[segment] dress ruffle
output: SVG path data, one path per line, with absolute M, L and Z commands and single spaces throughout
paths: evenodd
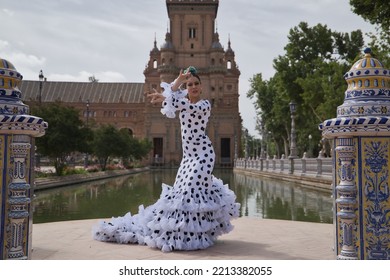
M 235 202 L 236 198 L 235 194 L 219 179 L 213 176 L 213 184 L 211 188 L 198 190 L 192 194 L 196 197 L 200 197 L 188 203 L 185 191 L 181 192 L 170 186 L 165 184 L 162 185 L 162 191 L 160 197 L 155 204 L 145 208 L 141 205 L 137 214 L 133 215 L 129 212 L 125 216 L 113 218 L 108 221 L 101 221 L 93 230 L 93 235 L 96 240 L 108 242 L 141 244 L 160 249 L 164 252 L 168 252 L 174 250 L 193 250 L 204 249 L 214 244 L 218 236 L 230 232 L 233 228 L 229 220 L 239 217 L 239 212 L 240 204 Z
M 182 90 L 172 91 L 172 85 L 175 83 L 173 82 L 169 84 L 164 82 L 162 82 L 160 86 L 163 88 L 163 93 L 162 93 L 165 98 L 161 111 L 162 114 L 167 116 L 169 118 L 175 118 L 175 114 L 176 110 L 177 110 L 173 104 L 174 104 L 174 99 L 178 99 L 186 97 L 187 93 L 187 90 Z

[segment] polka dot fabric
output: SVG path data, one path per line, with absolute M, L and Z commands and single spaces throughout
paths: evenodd
M 183 157 L 173 186 L 162 184 L 162 193 L 156 203 L 145 208 L 141 205 L 137 214 L 133 215 L 129 213 L 122 217 L 112 218 L 109 222 L 101 221 L 93 231 L 94 238 L 101 241 L 141 244 L 160 249 L 164 252 L 175 250 L 193 250 L 204 249 L 214 244 L 217 237 L 232 230 L 231 220 L 238 217 L 240 204 L 236 202 L 236 197 L 233 191 L 219 179 L 212 175 L 215 161 L 215 153 L 211 142 L 205 132 L 210 113 L 211 106 L 208 100 L 202 100 L 192 105 L 186 97 L 186 91 L 171 92 L 171 84 L 162 83 L 165 99 L 161 112 L 169 118 L 175 117 L 175 112 L 179 112 L 181 126 Z

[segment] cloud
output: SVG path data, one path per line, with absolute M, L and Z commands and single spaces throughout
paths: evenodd
M 37 67 L 42 66 L 45 64 L 46 58 L 42 57 L 40 58 L 34 55 L 22 53 L 20 52 L 15 52 L 13 53 L 8 54 L 9 60 L 12 61 L 16 68 L 16 64 L 20 67 Z
M 8 9 L 5 9 L 5 8 L 1 10 L 2 12 L 3 13 L 8 16 L 11 17 L 14 15 L 14 12 Z
M 119 72 L 107 71 L 92 73 L 88 71 L 81 71 L 76 74 L 78 75 L 64 74 L 59 74 L 53 73 L 49 75 L 46 77 L 48 81 L 69 81 L 88 82 L 90 77 L 94 76 L 99 82 L 128 82 L 128 80 L 120 73 Z
M 0 51 L 2 52 L 9 46 L 9 42 L 7 41 L 0 40 Z
M 22 74 L 22 76 L 24 72 L 30 72 L 30 69 L 42 67 L 45 63 L 46 59 L 45 57 L 39 57 L 35 55 L 31 54 L 25 53 L 12 46 L 8 41 L 0 40 L 0 50 L 1 58 L 5 59 L 11 62 L 15 66 L 16 70 Z

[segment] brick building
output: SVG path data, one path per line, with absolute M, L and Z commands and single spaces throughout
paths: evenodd
M 213 143 L 216 154 L 216 166 L 231 166 L 240 146 L 242 121 L 238 110 L 239 94 L 239 80 L 240 72 L 235 61 L 235 54 L 231 47 L 230 38 L 226 51 L 221 44 L 215 24 L 219 4 L 219 0 L 166 0 L 168 15 L 170 22 L 170 27 L 162 46 L 158 48 L 155 40 L 148 62 L 144 71 L 145 83 L 107 83 L 93 82 L 85 83 L 81 82 L 23 81 L 21 88 L 24 102 L 28 104 L 39 102 L 45 103 L 56 102 L 61 102 L 79 109 L 85 121 L 92 120 L 98 124 L 110 123 L 120 129 L 127 128 L 134 137 L 141 138 L 148 138 L 153 144 L 153 149 L 148 159 L 148 163 L 169 166 L 179 165 L 181 158 L 181 142 L 179 118 L 169 119 L 160 114 L 160 106 L 150 104 L 145 98 L 144 93 L 160 87 L 160 81 L 171 82 L 176 78 L 180 70 L 192 65 L 196 67 L 201 78 L 204 98 L 209 99 L 213 106 L 207 133 Z

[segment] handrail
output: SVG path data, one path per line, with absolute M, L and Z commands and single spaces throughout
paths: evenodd
M 268 157 L 266 158 L 250 158 L 239 158 L 234 161 L 234 166 L 235 170 L 248 172 L 261 175 L 266 175 L 285 180 L 295 181 L 314 186 L 320 185 L 330 190 L 333 178 L 333 159 L 328 157 L 309 158 L 305 157 L 292 159 L 283 157 L 281 159 Z

